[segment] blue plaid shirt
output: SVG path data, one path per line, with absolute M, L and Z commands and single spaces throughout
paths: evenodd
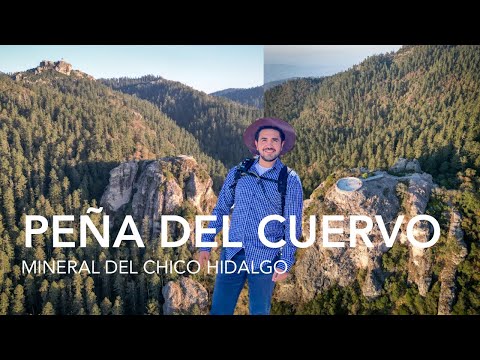
M 285 222 L 271 221 L 265 226 L 265 237 L 271 242 L 276 242 L 283 238 L 287 243 L 281 248 L 270 248 L 263 244 L 258 237 L 258 227 L 262 219 L 270 215 L 281 215 L 281 195 L 278 191 L 276 182 L 261 179 L 248 175 L 243 176 L 238 180 L 234 197 L 233 191 L 230 187 L 234 181 L 236 167 L 233 167 L 228 173 L 219 195 L 217 203 L 211 215 L 217 215 L 217 220 L 209 223 L 208 228 L 216 228 L 215 234 L 202 234 L 202 241 L 214 241 L 215 236 L 222 228 L 224 215 L 229 215 L 233 204 L 234 206 L 230 224 L 229 242 L 241 242 L 245 251 L 248 268 L 259 269 L 262 261 L 272 261 L 280 251 L 279 259 L 284 261 L 287 265 L 286 270 L 283 262 L 276 263 L 279 269 L 289 271 L 294 262 L 294 256 L 296 249 L 290 239 L 290 224 L 289 220 L 291 215 L 296 216 L 296 239 L 300 239 L 302 232 L 302 218 L 303 196 L 302 186 L 299 176 L 292 170 L 289 174 L 287 182 L 287 191 L 285 201 L 285 210 L 283 216 L 286 220 Z M 273 167 L 264 173 L 263 177 L 277 180 L 283 164 L 278 157 Z M 242 248 L 239 247 L 225 247 L 225 256 L 228 261 Z M 258 157 L 248 171 L 258 174 L 255 166 L 259 159 Z M 210 251 L 212 248 L 201 248 L 202 251 Z

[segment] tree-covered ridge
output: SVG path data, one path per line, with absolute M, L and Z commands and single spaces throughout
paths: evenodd
M 360 64 L 345 72 L 315 81 L 309 86 L 305 79 L 289 81 L 266 92 L 266 115 L 284 117 L 296 127 L 298 139 L 297 145 L 287 158 L 301 176 L 308 194 L 336 168 L 366 166 L 371 169 L 390 167 L 398 157 L 418 158 L 424 170 L 432 174 L 437 182 L 448 187 L 458 186 L 457 172 L 470 168 L 480 171 L 480 46 L 413 46 L 401 48 L 398 52 L 370 57 Z
M 146 76 L 136 79 L 125 78 L 101 80 L 106 84 L 119 91 L 137 96 L 139 98 L 147 100 L 156 105 L 160 110 L 171 118 L 180 126 L 193 134 L 200 144 L 202 151 L 220 161 L 228 168 L 241 161 L 242 157 L 250 155 L 244 145 L 242 139 L 243 132 L 255 119 L 261 116 L 262 111 L 251 107 L 244 106 L 228 100 L 211 96 L 180 83 L 153 76 Z
M 254 107 L 259 109 L 263 109 L 264 105 L 264 101 L 263 96 L 265 87 L 261 86 L 254 87 L 245 89 L 239 88 L 231 88 L 214 92 L 209 95 L 219 97 L 223 97 L 229 99 L 238 103 Z
M 480 310 L 479 274 L 480 270 L 480 186 L 480 46 L 406 46 L 395 53 L 373 56 L 345 72 L 321 79 L 307 87 L 305 80 L 293 80 L 266 91 L 266 115 L 283 117 L 297 129 L 297 145 L 285 160 L 300 174 L 307 196 L 336 169 L 366 167 L 370 169 L 391 167 L 398 157 L 418 158 L 423 170 L 434 175 L 434 181 L 442 186 L 443 200 L 433 197 L 429 205 L 429 214 L 440 220 L 445 210 L 459 209 L 468 252 L 466 259 L 458 266 L 456 275 L 457 289 L 452 312 L 456 314 L 478 314 Z M 369 314 L 374 313 L 391 314 L 436 314 L 440 287 L 439 274 L 451 254 L 451 244 L 444 239 L 435 249 L 433 283 L 426 297 L 419 296 L 417 289 L 406 282 L 406 270 L 402 262 L 403 254 L 394 247 L 382 259 L 385 268 L 396 266 L 394 275 L 386 282 L 382 295 L 373 302 L 361 296 L 357 283 L 349 288 L 333 288 L 327 293 L 320 295 L 310 303 L 293 308 L 284 304 L 275 304 L 274 311 L 278 313 L 317 314 Z
M 51 222 L 52 215 L 75 215 L 76 219 L 90 206 L 96 206 L 109 180 L 109 171 L 123 161 L 131 159 L 150 159 L 164 156 L 184 154 L 194 156 L 215 179 L 223 180 L 225 168 L 221 163 L 204 154 L 192 134 L 181 128 L 151 103 L 119 92 L 92 80 L 73 78 L 52 71 L 26 77 L 18 83 L 6 75 L 0 75 L 0 314 L 51 313 L 61 314 L 134 313 L 146 313 L 147 302 L 151 300 L 152 311 L 157 311 L 160 286 L 157 279 L 141 280 L 138 284 L 135 279 L 120 276 L 116 277 L 43 275 L 25 276 L 21 273 L 21 261 L 63 259 L 96 261 L 101 263 L 110 258 L 140 258 L 128 248 L 123 248 L 114 253 L 91 244 L 85 249 L 71 249 L 53 248 L 51 227 L 44 236 L 37 236 L 31 249 L 25 248 L 25 214 L 43 215 Z M 95 221 L 98 225 L 100 216 Z
M 268 89 L 265 96 L 265 112 L 271 116 L 274 116 L 288 121 L 297 118 L 303 108 L 310 93 L 322 82 L 323 78 L 301 78 L 303 79 L 288 80 L 281 83 Z

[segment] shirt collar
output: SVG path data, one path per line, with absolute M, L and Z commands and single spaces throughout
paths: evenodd
M 281 161 L 279 157 L 278 157 L 273 167 L 276 170 L 280 171 L 281 169 L 284 165 Z M 254 166 L 259 162 L 260 156 L 257 156 L 255 161 L 254 162 L 252 166 Z M 271 169 L 267 170 L 268 171 Z

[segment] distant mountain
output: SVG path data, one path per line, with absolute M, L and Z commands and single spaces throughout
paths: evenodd
M 265 91 L 271 88 L 281 84 L 285 82 L 290 80 L 297 79 L 296 77 L 292 78 L 287 78 L 275 81 L 271 81 L 264 84 L 263 86 Z
M 115 79 L 105 79 L 101 81 L 116 90 L 147 100 L 155 105 L 164 113 L 173 119 L 177 124 L 191 133 L 197 138 L 203 151 L 221 162 L 224 166 L 229 167 L 237 163 L 244 157 L 250 155 L 242 140 L 242 135 L 247 126 L 253 122 L 256 118 L 261 117 L 262 111 L 249 106 L 242 105 L 226 99 L 205 94 L 181 83 L 153 76 L 146 76 L 136 79 L 125 78 Z
M 245 89 L 239 88 L 231 88 L 211 93 L 212 96 L 221 97 L 229 99 L 238 103 L 258 108 L 259 109 L 263 109 L 263 96 L 264 90 L 263 86 L 254 87 Z
M 210 95 L 220 97 L 226 98 L 228 99 L 244 105 L 253 106 L 263 110 L 264 106 L 264 91 L 288 81 L 297 78 L 292 78 L 290 79 L 284 79 L 270 82 L 258 87 L 250 88 L 246 89 L 238 88 L 231 88 L 223 90 L 218 91 L 210 94 Z
M 336 67 L 332 66 L 303 66 L 283 64 L 264 64 L 264 82 L 266 83 L 278 81 L 295 78 L 312 77 L 319 77 L 331 75 L 337 72 Z

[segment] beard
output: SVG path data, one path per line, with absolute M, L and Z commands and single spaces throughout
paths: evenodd
M 268 154 L 262 153 L 264 154 L 260 154 L 260 156 L 264 161 L 271 162 L 275 161 L 279 156 L 280 154 L 280 152 L 273 152 L 275 153 Z

